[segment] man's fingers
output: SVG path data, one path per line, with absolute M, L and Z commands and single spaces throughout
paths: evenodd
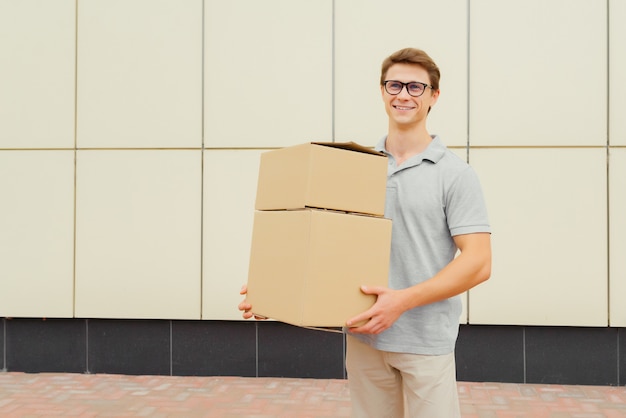
M 386 289 L 385 287 L 375 286 L 370 286 L 362 285 L 360 289 L 364 294 L 375 295 L 379 295 L 385 291 Z
M 372 315 L 369 310 L 368 310 L 350 319 L 346 322 L 346 326 L 351 327 L 363 322 L 367 321 L 371 319 Z
M 373 327 L 370 320 L 366 323 L 360 326 L 351 327 L 348 332 L 359 334 L 369 334 L 373 333 Z

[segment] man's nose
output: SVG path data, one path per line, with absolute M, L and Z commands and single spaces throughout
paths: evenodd
M 403 85 L 401 90 L 400 91 L 397 96 L 413 97 L 408 93 L 408 85 Z

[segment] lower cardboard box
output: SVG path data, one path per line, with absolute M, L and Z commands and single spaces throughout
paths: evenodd
M 301 209 L 303 210 L 255 211 L 249 270 L 247 300 L 251 303 L 254 314 L 294 325 L 308 327 L 343 327 L 347 320 L 371 307 L 375 301 L 375 296 L 362 294 L 360 285 L 387 286 L 391 237 L 391 220 L 383 218 L 316 209 Z

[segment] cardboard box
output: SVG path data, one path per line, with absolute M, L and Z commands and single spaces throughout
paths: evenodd
M 260 210 L 300 209 L 308 207 L 329 209 L 383 216 L 384 212 L 387 172 L 387 157 L 381 153 L 354 143 L 308 143 L 266 152 L 261 157 L 255 209 Z
M 387 286 L 391 236 L 391 221 L 385 218 L 311 209 L 290 211 L 259 211 L 255 213 L 249 270 L 247 299 L 251 304 L 255 314 L 299 326 L 326 327 L 343 327 L 347 320 L 371 307 L 375 301 L 375 296 L 362 294 L 360 285 Z

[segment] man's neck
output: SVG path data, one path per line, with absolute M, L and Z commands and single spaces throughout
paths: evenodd
M 407 130 L 399 129 L 393 129 L 390 127 L 385 146 L 387 151 L 394 157 L 398 166 L 408 159 L 424 151 L 432 141 L 432 138 L 424 127 L 416 128 Z

